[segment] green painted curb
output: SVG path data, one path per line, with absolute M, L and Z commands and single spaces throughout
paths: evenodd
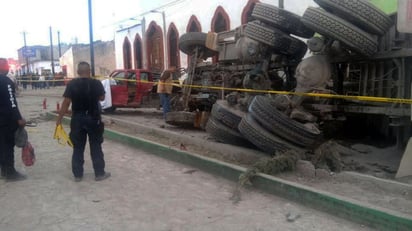
M 253 186 L 258 189 L 308 206 L 334 215 L 358 223 L 380 230 L 397 230 L 401 231 L 412 230 L 412 218 L 393 211 L 386 211 L 380 208 L 374 208 L 371 206 L 346 198 L 295 183 L 287 181 L 265 174 L 259 174 L 253 178 Z M 116 141 L 138 148 L 163 158 L 194 167 L 202 170 L 225 178 L 237 182 L 240 175 L 248 169 L 206 157 L 174 149 L 161 144 L 135 137 L 108 129 L 105 129 L 104 137 Z M 71 121 L 65 117 L 64 122 Z M 50 117 L 55 115 L 49 113 Z

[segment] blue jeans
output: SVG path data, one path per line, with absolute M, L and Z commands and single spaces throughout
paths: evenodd
M 96 119 L 91 116 L 84 113 L 79 113 L 73 112 L 70 127 L 71 127 L 70 134 L 70 138 L 73 143 L 72 167 L 72 171 L 75 177 L 82 177 L 83 175 L 84 153 L 87 137 L 89 138 L 90 152 L 94 170 L 95 176 L 99 176 L 104 174 L 105 162 L 101 144 L 103 143 L 103 131 L 102 127 L 103 125 L 100 119 Z
M 170 95 L 166 93 L 159 93 L 160 97 L 160 101 L 162 106 L 163 112 L 163 118 L 166 119 L 166 115 L 169 111 L 170 113 Z

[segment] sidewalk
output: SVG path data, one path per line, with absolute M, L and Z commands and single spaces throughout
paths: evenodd
M 42 108 L 42 96 L 36 97 L 18 97 L 19 106 L 27 119 L 35 119 L 38 123 L 36 127 L 28 127 L 29 138 L 35 149 L 37 160 L 33 167 L 22 167 L 20 149 L 16 149 L 16 168 L 28 175 L 27 181 L 11 182 L 0 181 L 0 231 L 29 230 L 88 230 L 117 230 L 121 231 L 144 230 L 263 230 L 372 230 L 370 229 L 300 205 L 275 196 L 262 193 L 252 190 L 243 190 L 241 203 L 235 204 L 230 200 L 236 183 L 203 172 L 193 168 L 163 159 L 137 149 L 108 140 L 103 145 L 106 160 L 107 170 L 112 173 L 112 177 L 102 182 L 95 182 L 88 150 L 85 154 L 85 176 L 83 182 L 74 183 L 70 168 L 71 150 L 68 146 L 62 146 L 52 139 L 54 128 L 54 121 L 45 121 L 43 116 L 45 112 Z

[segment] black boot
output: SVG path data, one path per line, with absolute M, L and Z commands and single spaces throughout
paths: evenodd
M 6 168 L 4 172 L 4 176 L 6 180 L 7 181 L 11 182 L 14 181 L 18 181 L 25 180 L 26 178 L 26 176 L 22 174 L 15 170 L 14 166 L 13 168 Z M 2 177 L 3 175 L 3 167 L 2 169 Z
M 1 168 L 1 172 L 0 179 L 4 179 L 6 175 L 5 171 L 3 169 L 5 168 Z

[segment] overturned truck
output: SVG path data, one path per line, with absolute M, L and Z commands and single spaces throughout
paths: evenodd
M 167 115 L 167 122 L 174 125 L 195 124 L 201 127 L 221 141 L 239 145 L 250 143 L 271 155 L 290 149 L 312 149 L 327 139 L 352 130 L 352 135 L 377 136 L 403 148 L 410 136 L 411 112 L 409 101 L 411 97 L 412 40 L 410 34 L 398 32 L 396 28 L 397 15 L 388 15 L 366 0 L 314 0 L 320 7 L 309 7 L 302 17 L 269 4 L 256 3 L 251 16 L 253 20 L 231 31 L 216 33 L 189 32 L 181 36 L 179 43 L 180 50 L 190 56 L 190 60 L 182 93 L 179 99 L 180 109 Z

